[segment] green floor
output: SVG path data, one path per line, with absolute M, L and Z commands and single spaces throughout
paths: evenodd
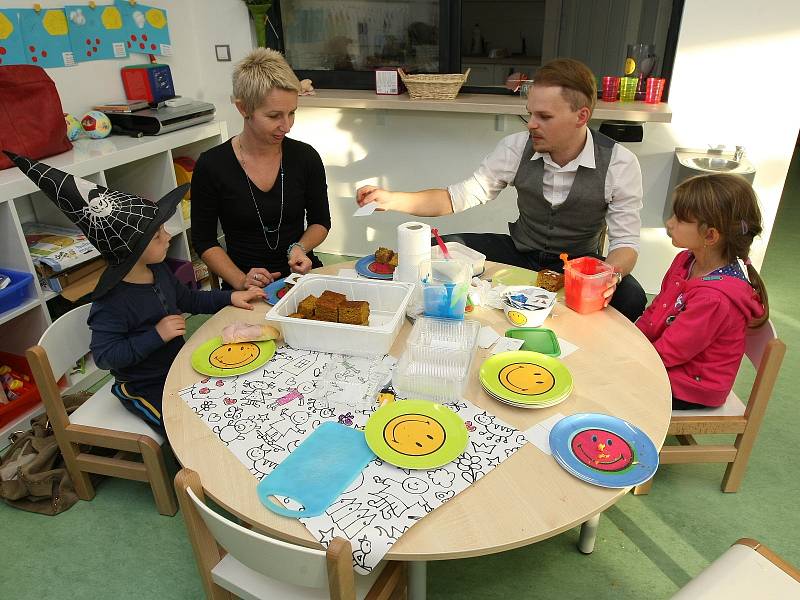
M 800 565 L 798 502 L 800 495 L 800 465 L 793 453 L 798 447 L 800 420 L 796 396 L 789 391 L 800 389 L 795 350 L 800 347 L 800 318 L 795 304 L 800 294 L 795 259 L 800 243 L 800 160 L 796 154 L 762 273 L 770 291 L 771 315 L 789 351 L 742 487 L 737 494 L 723 494 L 718 490 L 724 467 L 715 465 L 678 465 L 661 467 L 649 497 L 626 496 L 602 516 L 595 553 L 587 557 L 576 552 L 577 529 L 529 547 L 482 558 L 432 563 L 428 569 L 429 599 L 604 598 L 667 598 L 736 540 L 745 536 L 759 539 L 794 564 Z M 180 514 L 173 518 L 158 516 L 149 490 L 144 484 L 108 479 L 100 486 L 93 502 L 81 502 L 62 515 L 51 517 L 28 514 L 0 504 L 0 537 L 3 553 L 0 569 L 0 598 L 17 600 L 118 598 L 157 599 L 201 599 L 202 591 Z M 749 388 L 747 372 L 736 386 L 740 394 Z

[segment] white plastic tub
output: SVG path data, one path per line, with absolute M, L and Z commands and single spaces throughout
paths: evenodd
M 467 261 L 472 267 L 472 276 L 478 276 L 484 272 L 485 266 L 486 255 L 483 254 L 458 242 L 447 242 L 445 243 L 451 258 Z M 441 248 L 437 245 L 431 247 L 431 258 L 444 258 Z
M 266 320 L 279 326 L 287 343 L 295 348 L 361 356 L 371 356 L 388 353 L 403 324 L 406 308 L 413 290 L 413 284 L 399 282 L 344 278 L 336 276 L 307 274 L 266 314 Z M 364 326 L 300 319 L 287 316 L 297 311 L 298 304 L 309 295 L 319 296 L 326 290 L 345 294 L 348 300 L 368 301 L 370 306 L 369 325 Z

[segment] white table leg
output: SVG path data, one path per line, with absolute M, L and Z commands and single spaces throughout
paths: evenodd
M 578 549 L 585 554 L 590 554 L 593 552 L 596 539 L 597 530 L 599 523 L 600 515 L 599 513 L 589 519 L 581 525 L 580 534 L 578 545 Z
M 407 600 L 426 600 L 426 585 L 427 561 L 408 561 L 408 587 Z

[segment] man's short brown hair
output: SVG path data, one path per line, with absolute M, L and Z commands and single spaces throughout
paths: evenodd
M 549 62 L 539 69 L 534 76 L 534 86 L 558 86 L 562 88 L 562 94 L 565 100 L 569 103 L 572 110 L 576 111 L 583 107 L 587 107 L 591 112 L 595 108 L 597 96 L 597 85 L 595 77 L 591 70 L 582 62 L 568 58 L 560 58 Z

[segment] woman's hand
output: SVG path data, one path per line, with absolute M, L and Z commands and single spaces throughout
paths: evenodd
M 299 246 L 293 246 L 289 255 L 288 264 L 291 271 L 295 273 L 306 274 L 311 270 L 312 266 L 311 260 Z
M 257 287 L 262 288 L 268 285 L 280 277 L 281 273 L 279 272 L 270 272 L 266 269 L 262 268 L 252 268 L 247 273 L 238 287 L 241 290 L 246 290 L 251 287 Z
M 372 202 L 375 202 L 378 206 L 377 210 L 391 210 L 392 198 L 392 192 L 375 186 L 367 185 L 358 189 L 356 199 L 359 206 L 363 206 Z
M 254 307 L 251 302 L 258 299 L 265 299 L 266 295 L 262 288 L 252 287 L 246 290 L 236 291 L 231 294 L 231 305 L 248 310 L 253 310 Z

